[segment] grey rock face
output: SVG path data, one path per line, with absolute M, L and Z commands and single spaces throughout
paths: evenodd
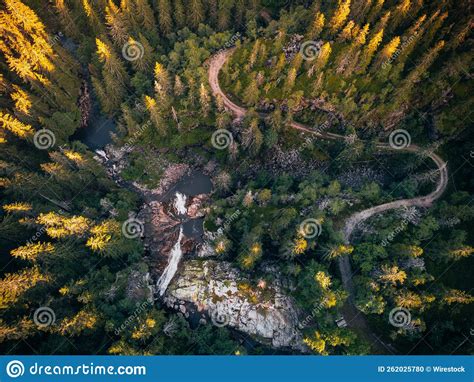
M 209 260 L 191 260 L 183 263 L 183 268 L 170 285 L 164 297 L 164 302 L 170 307 L 187 303 L 193 303 L 199 311 L 206 313 L 212 323 L 217 326 L 228 326 L 248 334 L 264 344 L 279 348 L 290 348 L 304 351 L 305 347 L 303 343 L 301 334 L 298 330 L 298 316 L 297 311 L 291 298 L 284 295 L 276 285 L 255 286 L 228 262 Z

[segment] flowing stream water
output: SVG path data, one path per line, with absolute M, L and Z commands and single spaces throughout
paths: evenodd
M 186 206 L 185 206 L 187 199 L 186 195 L 185 195 L 180 192 L 176 192 L 175 197 L 174 206 L 176 210 L 179 215 L 185 215 L 187 212 Z
M 160 296 L 164 294 L 168 286 L 175 274 L 178 268 L 178 266 L 182 256 L 181 241 L 183 237 L 183 229 L 184 228 L 180 227 L 180 232 L 177 241 L 173 247 L 169 256 L 169 261 L 167 265 L 157 283 L 157 289 Z

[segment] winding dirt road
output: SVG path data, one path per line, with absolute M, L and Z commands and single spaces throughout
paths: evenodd
M 440 176 L 435 190 L 427 195 L 409 199 L 403 199 L 379 205 L 354 213 L 346 219 L 342 232 L 344 241 L 348 244 L 352 234 L 357 225 L 374 215 L 390 210 L 413 206 L 420 207 L 428 207 L 443 194 L 447 186 L 448 180 L 448 174 L 447 163 L 440 157 L 432 151 L 426 152 L 421 148 L 415 145 L 411 145 L 400 149 L 396 149 L 386 143 L 378 142 L 375 147 L 381 150 L 407 152 L 426 155 L 436 164 Z M 382 354 L 395 352 L 392 347 L 384 343 L 371 331 L 363 314 L 354 306 L 354 287 L 352 278 L 353 274 L 349 256 L 344 256 L 339 258 L 338 264 L 344 289 L 349 293 L 349 298 L 343 309 L 343 314 L 349 326 L 358 332 L 369 341 L 376 352 Z M 229 99 L 220 87 L 218 78 L 220 70 L 235 49 L 230 49 L 221 52 L 210 59 L 208 76 L 213 95 L 221 98 L 225 107 L 233 113 L 236 118 L 243 118 L 247 112 L 245 108 L 238 106 Z M 328 132 L 316 132 L 304 124 L 293 122 L 289 125 L 295 129 L 309 133 L 324 139 L 337 140 L 345 140 L 344 136 Z

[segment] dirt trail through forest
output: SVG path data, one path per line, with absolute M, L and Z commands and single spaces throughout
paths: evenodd
M 413 206 L 420 207 L 428 207 L 443 194 L 447 186 L 448 180 L 448 171 L 446 162 L 439 156 L 433 152 L 428 152 L 416 145 L 410 145 L 406 148 L 396 149 L 385 143 L 377 143 L 376 147 L 381 150 L 415 153 L 428 156 L 436 164 L 440 176 L 435 190 L 427 195 L 409 199 L 403 199 L 379 205 L 354 213 L 346 219 L 343 230 L 344 241 L 349 244 L 351 235 L 358 224 L 374 215 L 390 210 Z M 344 289 L 349 293 L 350 297 L 343 309 L 343 314 L 349 326 L 364 336 L 372 345 L 378 353 L 393 353 L 394 349 L 380 340 L 370 329 L 364 315 L 354 306 L 354 287 L 352 278 L 353 274 L 349 256 L 344 256 L 338 259 L 339 269 Z M 220 70 L 235 49 L 230 49 L 221 52 L 210 59 L 208 76 L 213 95 L 220 97 L 225 107 L 231 111 L 237 118 L 243 118 L 248 110 L 237 105 L 229 99 L 220 87 L 218 78 Z M 292 122 L 291 127 L 325 139 L 336 140 L 345 140 L 346 136 L 327 132 L 314 132 L 310 127 L 300 123 Z

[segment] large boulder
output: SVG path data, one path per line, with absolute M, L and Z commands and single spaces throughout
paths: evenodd
M 184 306 L 192 306 L 209 318 L 215 326 L 228 326 L 248 334 L 257 340 L 267 345 L 277 348 L 289 348 L 304 351 L 305 347 L 303 343 L 301 334 L 298 330 L 298 315 L 292 299 L 282 293 L 278 286 L 261 282 L 256 285 L 242 275 L 240 271 L 227 262 L 212 260 L 190 260 L 183 263 L 182 268 L 169 286 L 164 298 L 165 305 L 182 310 Z

